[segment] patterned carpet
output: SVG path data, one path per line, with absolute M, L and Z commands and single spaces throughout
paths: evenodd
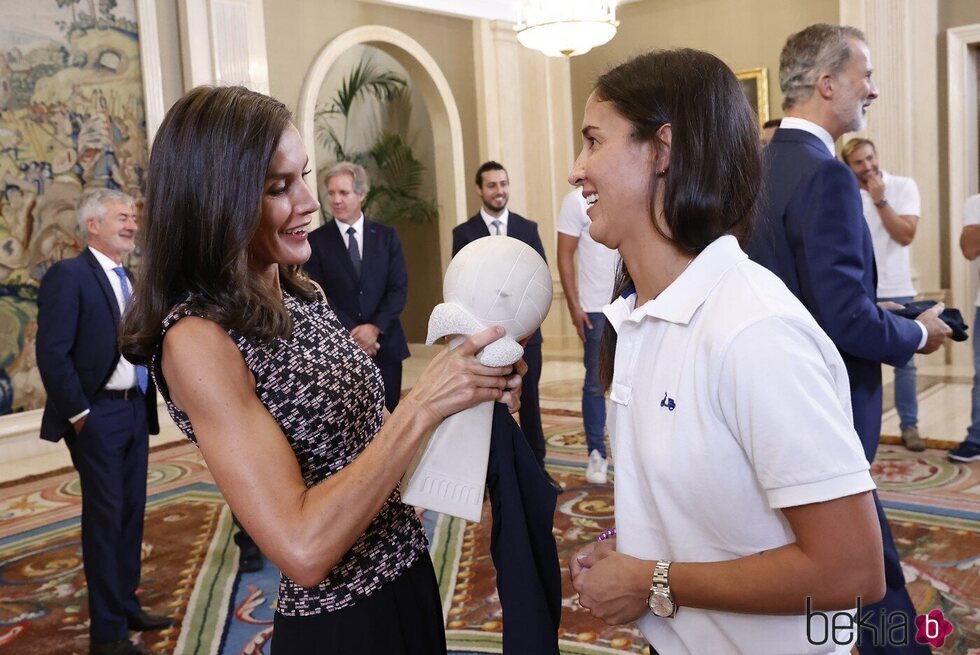
M 278 576 L 271 565 L 257 573 L 239 575 L 230 517 L 195 448 L 182 444 L 151 453 L 143 575 L 142 603 L 153 612 L 169 614 L 183 620 L 179 628 L 146 635 L 144 646 L 158 654 L 234 655 L 268 653 Z M 916 454 L 884 445 L 873 469 L 902 555 L 914 600 L 921 611 L 940 607 L 956 628 L 940 653 L 967 654 L 980 645 L 980 464 L 950 465 L 941 450 Z M 87 652 L 87 615 L 78 530 L 78 483 L 73 471 L 0 487 L 0 651 L 28 655 L 66 655 Z M 489 515 L 478 525 L 427 512 L 424 516 L 446 612 L 448 640 L 453 653 L 500 653 L 502 620 L 489 553 Z M 576 411 L 555 409 L 545 412 L 550 471 L 565 487 L 556 513 L 555 533 L 563 570 L 571 553 L 612 524 L 612 486 L 592 486 L 584 482 L 585 453 L 580 417 Z M 562 654 L 642 653 L 642 641 L 634 629 L 607 627 L 577 607 L 567 578 L 563 583 Z

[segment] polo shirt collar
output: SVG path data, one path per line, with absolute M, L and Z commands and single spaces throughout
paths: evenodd
M 707 246 L 672 283 L 657 296 L 639 308 L 635 308 L 636 296 L 634 288 L 628 289 L 617 299 L 602 310 L 617 333 L 624 321 L 639 323 L 645 316 L 683 325 L 689 324 L 695 313 L 705 301 L 712 290 L 730 268 L 747 259 L 747 255 L 741 250 L 735 237 L 730 235 L 724 235 Z

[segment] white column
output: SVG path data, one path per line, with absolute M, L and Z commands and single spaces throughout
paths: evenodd
M 554 280 L 555 294 L 553 309 L 543 327 L 546 339 L 553 338 L 548 347 L 559 347 L 571 329 L 557 275 L 556 254 L 556 219 L 562 198 L 569 189 L 567 176 L 573 160 L 570 66 L 568 60 L 551 58 L 525 48 L 517 42 L 513 24 L 499 21 L 478 20 L 474 22 L 475 66 L 480 161 L 497 160 L 508 170 L 511 184 L 509 207 L 514 211 L 537 222 Z M 467 183 L 472 190 L 472 171 L 467 171 Z
M 262 0 L 180 0 L 179 9 L 185 85 L 188 89 L 204 84 L 243 85 L 262 93 L 269 94 L 268 73 Z
M 863 135 L 875 142 L 882 168 L 891 173 L 913 178 L 918 185 L 922 200 L 921 217 L 911 252 L 913 281 L 919 293 L 935 299 L 946 299 L 949 284 L 943 284 L 942 269 L 949 264 L 948 250 L 943 244 L 942 235 L 949 225 L 947 216 L 940 216 L 938 122 L 936 37 L 938 30 L 938 0 L 840 0 L 841 23 L 864 30 L 874 67 L 874 78 L 881 94 L 869 109 L 867 129 Z M 842 142 L 856 135 L 847 134 Z

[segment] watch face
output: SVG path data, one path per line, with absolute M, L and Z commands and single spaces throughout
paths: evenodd
M 650 609 L 656 616 L 665 618 L 672 616 L 674 609 L 674 604 L 672 600 L 666 593 L 655 591 L 650 594 L 648 598 L 648 605 Z

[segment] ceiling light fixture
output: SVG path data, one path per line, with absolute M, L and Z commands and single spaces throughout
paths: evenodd
M 616 2 L 612 0 L 523 0 L 520 23 L 516 27 L 518 41 L 527 48 L 538 50 L 549 56 L 566 58 L 587 53 L 593 48 L 604 44 L 612 39 L 619 24 L 615 17 Z

